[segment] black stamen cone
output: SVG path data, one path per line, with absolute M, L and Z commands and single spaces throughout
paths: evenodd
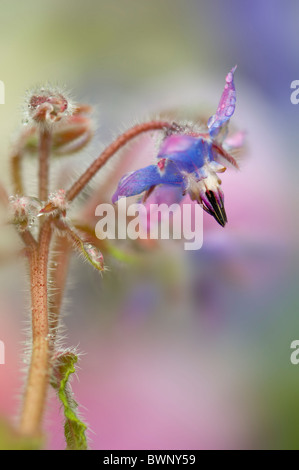
M 220 204 L 217 200 L 214 193 L 210 191 L 206 191 L 206 196 L 208 200 L 213 208 L 213 211 L 209 209 L 204 206 L 203 207 L 206 211 L 207 212 L 214 217 L 217 222 L 223 227 L 224 227 L 227 222 L 227 217 L 222 198 L 220 198 Z

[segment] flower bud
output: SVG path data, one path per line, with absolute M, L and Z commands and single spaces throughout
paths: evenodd
M 40 201 L 33 197 L 24 197 L 13 196 L 9 198 L 10 208 L 10 222 L 16 225 L 19 231 L 23 231 L 31 227 L 34 222 L 37 215 L 40 209 L 41 205 Z
M 68 117 L 61 126 L 58 127 L 53 133 L 52 142 L 53 140 L 53 151 L 58 155 L 66 155 L 74 153 L 81 150 L 91 139 L 93 135 L 92 121 L 89 116 L 87 116 L 80 114 L 75 114 Z
M 54 212 L 62 214 L 65 218 L 68 205 L 66 198 L 66 194 L 65 190 L 61 189 L 57 191 L 50 194 L 49 199 L 47 203 L 39 212 L 39 216 L 50 213 L 53 214 Z
M 50 88 L 40 88 L 29 95 L 27 110 L 27 122 L 31 120 L 36 124 L 42 126 L 51 126 L 55 124 L 73 113 L 74 107 L 66 95 L 58 89 L 49 87 Z
M 92 245 L 88 243 L 83 243 L 82 246 L 82 251 L 84 256 L 97 270 L 102 271 L 104 270 L 104 261 L 102 253 L 95 247 Z

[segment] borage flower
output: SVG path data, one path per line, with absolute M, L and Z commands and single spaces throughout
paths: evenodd
M 226 82 L 216 113 L 208 120 L 206 133 L 191 132 L 189 128 L 181 131 L 179 126 L 163 140 L 158 153 L 156 163 L 125 175 L 120 181 L 117 189 L 112 198 L 113 204 L 121 197 L 128 197 L 146 192 L 144 199 L 161 185 L 166 185 L 170 191 L 176 192 L 180 189 L 181 197 L 187 194 L 201 205 L 206 212 L 213 216 L 218 223 L 224 227 L 227 221 L 224 205 L 224 198 L 218 173 L 224 172 L 229 164 L 238 168 L 236 160 L 227 152 L 231 149 L 242 146 L 244 136 L 239 133 L 237 139 L 232 138 L 226 143 L 227 130 L 229 121 L 235 110 L 236 95 L 233 77 L 234 79 L 235 66 L 226 77 Z

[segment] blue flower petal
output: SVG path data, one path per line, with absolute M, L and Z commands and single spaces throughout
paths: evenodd
M 210 160 L 212 157 L 211 144 L 206 139 L 185 135 L 179 135 L 175 134 L 170 136 L 165 139 L 160 149 L 158 156 L 159 159 L 166 158 L 174 162 L 179 170 L 191 173 L 195 172 L 204 165 L 206 159 Z
M 236 65 L 228 74 L 226 77 L 226 84 L 223 91 L 216 113 L 209 118 L 208 124 L 209 132 L 212 137 L 216 137 L 233 114 L 235 109 L 236 99 L 236 94 L 234 82 L 234 73 L 236 69 Z
M 166 160 L 161 166 L 160 170 L 157 165 L 151 165 L 126 175 L 120 180 L 118 187 L 112 198 L 112 202 L 114 203 L 121 197 L 127 197 L 139 194 L 149 189 L 153 186 L 161 184 L 175 185 L 182 186 L 183 182 L 183 177 L 176 165 Z

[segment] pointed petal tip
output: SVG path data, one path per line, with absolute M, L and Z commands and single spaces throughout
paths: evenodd
M 224 228 L 226 226 L 227 222 L 227 220 L 224 221 L 224 220 L 219 221 L 218 219 L 214 219 L 218 222 L 218 224 Z
M 215 114 L 209 118 L 207 125 L 208 127 L 210 136 L 215 137 L 220 134 L 221 130 L 225 128 L 235 110 L 236 100 L 236 94 L 234 82 L 234 73 L 236 69 L 236 66 L 231 69 L 231 70 L 226 76 L 226 83 L 223 91 Z
M 213 210 L 208 210 L 209 214 L 213 216 L 216 221 L 223 227 L 226 225 L 227 221 L 227 217 L 222 197 L 216 197 L 214 193 L 210 191 L 206 191 L 206 196 L 210 204 L 213 208 Z

